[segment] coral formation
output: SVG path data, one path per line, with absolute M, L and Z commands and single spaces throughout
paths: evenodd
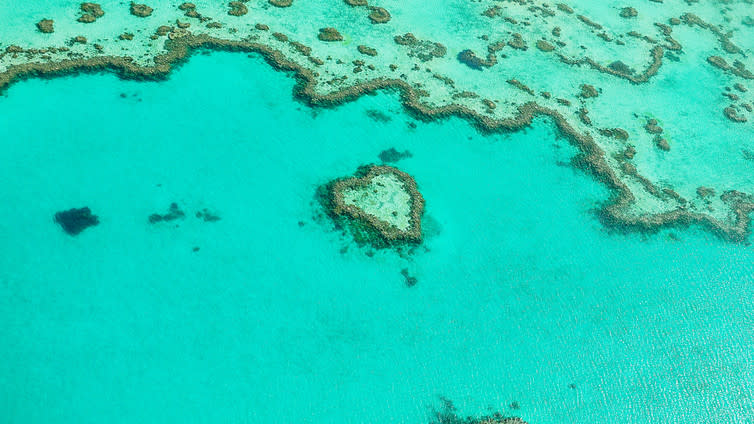
M 154 10 L 146 4 L 142 4 L 130 3 L 130 13 L 135 16 L 140 17 L 147 17 L 151 15 Z
M 339 33 L 337 29 L 330 27 L 325 27 L 319 29 L 318 39 L 322 41 L 326 41 L 330 42 L 337 41 L 343 41 L 343 36 Z
M 464 64 L 473 69 L 478 70 L 482 70 L 483 68 L 492 66 L 495 63 L 481 58 L 480 59 L 472 50 L 467 49 L 463 50 L 457 55 L 458 61 Z
M 185 218 L 185 212 L 180 209 L 177 203 L 171 203 L 169 210 L 166 214 L 159 214 L 155 213 L 151 214 L 148 218 L 149 223 L 153 224 L 161 222 L 169 222 L 181 218 Z
M 201 219 L 205 222 L 215 222 L 221 220 L 220 216 L 212 212 L 205 208 L 200 211 L 197 211 L 195 215 L 197 218 Z
M 535 45 L 540 50 L 544 52 L 549 52 L 554 50 L 555 48 L 556 47 L 545 40 L 538 40 Z
M 371 7 L 368 17 L 371 21 L 373 23 L 377 24 L 386 23 L 390 21 L 391 17 L 390 13 L 385 9 L 381 7 Z
M 43 33 L 53 33 L 54 31 L 54 21 L 50 19 L 44 19 L 40 21 L 36 24 L 36 25 L 39 31 Z
M 621 17 L 626 18 L 633 18 L 638 16 L 638 12 L 635 8 L 631 7 L 626 7 L 622 8 L 619 14 Z
M 384 247 L 400 243 L 418 243 L 422 240 L 421 221 L 424 205 L 424 200 L 411 176 L 393 167 L 372 165 L 359 168 L 354 177 L 336 180 L 326 185 L 325 206 L 334 218 L 346 218 L 357 240 L 370 243 L 378 247 Z
M 57 212 L 54 217 L 55 222 L 59 224 L 66 233 L 73 236 L 80 234 L 85 229 L 99 224 L 99 220 L 97 216 L 93 215 L 89 207 L 85 207 L 81 208 L 73 208 L 68 210 Z
M 408 270 L 409 269 L 405 268 L 401 270 L 401 274 L 404 278 L 404 282 L 407 287 L 412 287 L 416 285 L 418 281 L 416 277 L 410 275 Z
M 442 397 L 443 407 L 433 413 L 431 424 L 528 424 L 519 417 L 507 417 L 499 412 L 495 412 L 489 415 L 475 417 L 471 416 L 464 417 L 459 415 L 455 407 L 451 401 Z M 514 410 L 519 408 L 510 408 Z
M 248 8 L 243 2 L 239 1 L 233 1 L 228 3 L 229 8 L 228 14 L 232 16 L 242 16 L 248 14 Z
M 390 163 L 399 161 L 403 159 L 413 157 L 412 153 L 409 151 L 405 151 L 401 152 L 392 147 L 383 151 L 379 154 L 379 158 L 382 162 L 386 163 Z
M 695 145 L 705 145 L 687 121 L 703 116 L 722 131 L 726 144 L 749 138 L 754 101 L 746 86 L 754 77 L 750 40 L 754 27 L 746 25 L 750 4 L 734 0 L 716 13 L 700 2 L 633 4 L 614 8 L 612 13 L 590 15 L 590 8 L 532 0 L 509 2 L 482 1 L 466 3 L 468 21 L 457 27 L 444 27 L 438 20 L 414 37 L 404 18 L 406 11 L 401 3 L 390 3 L 391 20 L 376 26 L 366 16 L 378 7 L 363 0 L 347 0 L 332 3 L 333 14 L 355 17 L 347 26 L 324 16 L 310 16 L 313 22 L 336 26 L 343 32 L 324 32 L 323 39 L 343 42 L 321 43 L 317 31 L 297 31 L 284 23 L 297 17 L 298 3 L 286 11 L 263 4 L 251 14 L 227 16 L 227 3 L 200 4 L 202 15 L 192 3 L 156 8 L 149 19 L 129 16 L 130 2 L 123 2 L 116 16 L 127 15 L 122 25 L 106 16 L 97 25 L 57 24 L 63 17 L 45 14 L 56 21 L 54 38 L 36 35 L 39 16 L 18 27 L 26 31 L 17 41 L 4 43 L 0 53 L 0 89 L 25 78 L 77 72 L 115 71 L 125 78 L 164 79 L 173 66 L 198 49 L 258 52 L 275 68 L 296 73 L 295 96 L 313 106 L 332 106 L 380 89 L 396 90 L 409 113 L 422 120 L 459 116 L 485 132 L 519 130 L 538 117 L 546 117 L 578 151 L 573 164 L 597 177 L 614 193 L 600 210 L 601 221 L 612 228 L 651 231 L 671 225 L 698 224 L 734 242 L 745 239 L 749 232 L 749 197 L 724 194 L 735 186 L 737 193 L 754 192 L 754 186 L 747 179 L 715 172 L 685 172 L 682 166 L 668 166 Z M 689 117 L 663 112 L 663 123 L 647 124 L 650 116 L 665 107 L 673 111 L 673 99 L 650 82 L 660 73 L 700 64 L 706 64 L 712 74 L 694 84 L 698 107 Z M 82 3 L 81 22 L 91 22 L 104 16 L 104 10 L 94 3 Z M 626 94 L 652 99 L 653 111 L 627 107 Z M 701 202 L 689 187 L 714 186 L 716 195 Z M 715 160 L 698 153 L 683 166 L 698 167 Z M 666 162 L 644 160 L 653 148 Z M 581 84 L 596 90 L 578 91 Z M 744 154 L 729 159 L 747 160 Z M 670 138 L 669 133 L 690 135 Z M 107 25 L 110 36 L 101 32 Z M 667 191 L 672 186 L 678 197 Z M 692 174 L 694 181 L 683 180 Z
M 378 53 L 376 49 L 363 45 L 359 45 L 358 47 L 357 45 L 357 50 L 361 53 L 365 55 L 372 56 L 377 56 Z
M 408 47 L 407 56 L 413 58 L 417 58 L 423 62 L 427 62 L 435 58 L 439 58 L 444 57 L 447 51 L 446 47 L 440 43 L 427 40 L 422 40 L 418 39 L 411 33 L 407 33 L 403 35 L 396 35 L 394 38 L 395 43 L 399 45 Z
M 99 4 L 95 3 L 86 2 L 80 4 L 80 10 L 82 14 L 78 19 L 79 22 L 86 23 L 92 23 L 105 14 L 103 10 Z

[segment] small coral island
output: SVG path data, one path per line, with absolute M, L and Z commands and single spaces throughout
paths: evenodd
M 360 167 L 353 177 L 338 179 L 325 186 L 322 195 L 322 200 L 329 213 L 337 223 L 350 228 L 357 242 L 362 243 L 369 243 L 377 247 L 384 247 L 407 243 L 420 243 L 422 238 L 421 221 L 424 205 L 424 201 L 413 178 L 408 174 L 390 166 L 369 165 Z

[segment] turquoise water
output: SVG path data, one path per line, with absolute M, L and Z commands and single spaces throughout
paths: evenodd
M 396 94 L 380 93 L 331 110 L 311 109 L 291 99 L 293 79 L 274 71 L 255 55 L 217 53 L 195 56 L 163 83 L 122 81 L 111 75 L 89 75 L 16 83 L 0 100 L 0 203 L 0 318 L 0 421 L 13 423 L 196 422 L 426 423 L 441 396 L 452 400 L 463 414 L 479 415 L 494 409 L 536 423 L 741 423 L 754 421 L 753 248 L 726 243 L 696 229 L 666 231 L 652 236 L 608 234 L 591 212 L 609 197 L 602 185 L 567 164 L 574 151 L 544 119 L 521 133 L 482 136 L 460 119 L 431 123 L 415 122 L 402 112 Z M 409 257 L 355 246 L 323 217 L 314 196 L 317 186 L 352 172 L 391 146 L 414 154 L 396 165 L 414 176 L 426 201 L 427 246 Z M 51 219 L 56 211 L 88 205 L 101 221 L 75 238 L 66 235 Z M 147 216 L 165 212 L 173 201 L 188 213 L 186 219 L 152 225 Z M 220 222 L 205 222 L 193 216 L 205 207 L 221 216 Z M 406 267 L 419 283 L 406 288 L 400 271 Z M 368 118 L 368 109 L 391 116 L 389 123 Z

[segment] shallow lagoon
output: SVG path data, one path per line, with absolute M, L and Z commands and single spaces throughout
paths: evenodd
M 609 195 L 603 187 L 567 164 L 574 152 L 546 120 L 521 133 L 482 136 L 460 119 L 431 123 L 415 122 L 402 113 L 395 94 L 368 96 L 333 110 L 313 110 L 291 99 L 292 79 L 270 69 L 260 58 L 236 54 L 197 55 L 163 83 L 141 83 L 95 75 L 28 81 L 12 86 L 0 100 L 1 202 L 12 207 L 0 208 L 0 315 L 5 323 L 0 330 L 0 408 L 10 422 L 209 422 L 424 423 L 441 396 L 453 400 L 463 414 L 482 414 L 493 408 L 535 423 L 745 422 L 754 420 L 751 384 L 754 360 L 752 247 L 725 243 L 697 229 L 668 231 L 652 236 L 608 234 L 591 213 Z M 414 176 L 425 199 L 430 234 L 423 249 L 407 259 L 383 250 L 371 257 L 317 216 L 316 187 L 372 161 L 391 146 L 414 154 L 396 165 Z M 54 212 L 88 205 L 101 222 L 73 239 L 53 223 Z M 147 216 L 164 212 L 175 201 L 187 212 L 187 219 L 152 225 Z M 192 216 L 206 207 L 223 218 L 210 224 Z M 408 289 L 399 270 L 407 267 L 419 283 Z M 367 110 L 377 110 L 393 118 L 386 122 L 368 118 Z

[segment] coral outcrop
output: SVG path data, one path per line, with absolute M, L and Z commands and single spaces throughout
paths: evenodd
M 422 240 L 421 221 L 424 205 L 424 200 L 411 176 L 391 166 L 378 166 L 372 165 L 361 167 L 353 177 L 335 180 L 327 185 L 325 191 L 325 204 L 330 215 L 339 220 L 345 220 L 352 230 L 357 241 L 369 243 L 378 247 L 384 247 L 398 243 L 417 243 Z

